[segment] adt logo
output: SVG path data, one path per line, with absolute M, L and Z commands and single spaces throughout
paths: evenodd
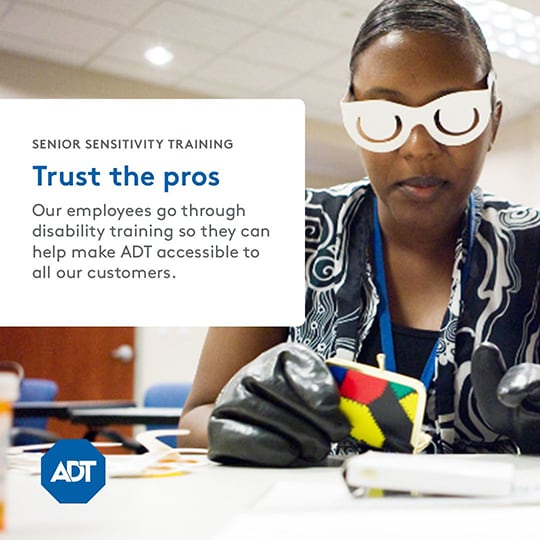
M 105 485 L 106 477 L 105 457 L 86 439 L 65 439 L 57 442 L 41 459 L 41 484 L 59 503 L 86 503 Z

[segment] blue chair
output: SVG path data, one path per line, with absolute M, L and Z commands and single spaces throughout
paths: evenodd
M 160 383 L 149 387 L 145 393 L 143 403 L 145 407 L 183 407 L 191 388 L 191 382 L 181 382 L 179 383 Z M 167 436 L 165 437 L 160 437 L 160 440 L 173 447 L 177 447 L 176 436 Z M 169 429 L 173 426 L 161 425 L 146 425 L 147 430 L 160 429 Z
M 46 430 L 48 417 L 29 417 L 27 418 L 18 418 L 14 419 L 11 435 L 11 444 L 15 445 L 38 444 L 44 442 L 54 442 L 58 437 Z M 17 402 L 34 402 L 39 401 L 52 402 L 56 398 L 58 391 L 58 385 L 52 380 L 36 378 L 23 378 L 20 385 L 20 395 Z

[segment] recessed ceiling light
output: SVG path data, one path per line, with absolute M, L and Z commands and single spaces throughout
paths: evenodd
M 532 53 L 536 53 L 538 52 L 540 48 L 539 44 L 537 40 L 523 40 L 525 41 L 521 41 L 521 48 L 527 52 Z
M 526 37 L 533 37 L 537 34 L 538 30 L 537 25 L 532 22 L 524 22 L 519 24 L 516 28 L 516 32 L 521 36 Z
M 146 50 L 144 54 L 145 58 L 152 64 L 161 66 L 171 62 L 175 55 L 170 51 L 161 46 L 156 46 Z
M 490 50 L 507 56 L 511 58 L 528 62 L 536 65 L 540 64 L 538 52 L 540 48 L 540 17 L 524 9 L 518 8 L 497 0 L 456 0 L 462 5 L 468 9 L 479 24 L 483 31 Z
M 516 43 L 516 37 L 515 33 L 510 31 L 506 31 L 506 32 L 501 33 L 497 38 L 500 43 L 506 46 L 514 46 Z

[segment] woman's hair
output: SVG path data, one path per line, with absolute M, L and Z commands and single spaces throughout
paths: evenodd
M 382 0 L 370 13 L 361 27 L 351 52 L 350 68 L 351 82 L 356 69 L 358 56 L 378 38 L 394 30 L 402 30 L 434 33 L 469 41 L 486 74 L 492 69 L 492 60 L 483 34 L 478 24 L 467 10 L 452 0 Z

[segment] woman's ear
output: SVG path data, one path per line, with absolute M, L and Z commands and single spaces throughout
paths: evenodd
M 502 115 L 503 109 L 503 105 L 502 101 L 498 100 L 495 104 L 492 114 L 491 129 L 491 135 L 488 150 L 489 151 L 491 150 L 495 141 Z

